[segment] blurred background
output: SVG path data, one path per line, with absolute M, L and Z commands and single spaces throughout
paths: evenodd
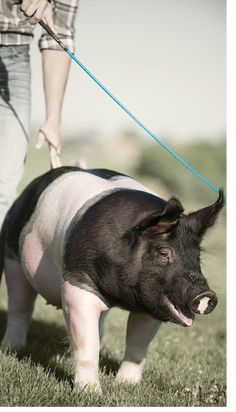
M 107 0 L 80 0 L 76 28 L 76 46 L 75 53 L 92 72 L 152 130 L 163 137 L 170 137 L 179 141 L 194 139 L 218 140 L 224 137 L 225 129 L 225 0 L 148 0 L 144 2 L 140 0 L 122 0 L 118 2 Z M 112 136 L 128 129 L 138 130 L 130 120 L 89 78 L 77 65 L 73 63 L 64 107 L 63 132 L 64 137 L 77 137 L 79 133 L 92 131 L 98 135 Z M 42 28 L 38 29 L 32 50 L 33 90 L 33 101 L 32 120 L 36 127 L 41 122 L 43 109 L 40 54 L 37 49 L 37 40 Z

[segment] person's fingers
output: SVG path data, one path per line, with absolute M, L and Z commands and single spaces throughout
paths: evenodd
M 41 6 L 46 4 L 47 0 L 34 0 L 36 1 L 31 1 L 28 5 L 28 6 L 23 9 L 22 7 L 23 12 L 24 10 L 25 15 L 29 17 L 33 16 L 35 12 L 36 12 L 38 7 L 42 7 Z
M 35 24 L 39 22 L 43 17 L 45 15 L 45 11 L 46 11 L 48 6 L 47 1 L 46 2 L 40 3 L 36 11 L 31 18 L 30 21 L 31 24 Z
M 39 131 L 35 147 L 38 149 L 41 149 L 46 141 L 48 145 L 50 161 L 51 167 L 54 168 L 60 167 L 62 166 L 60 156 L 61 147 L 60 142 L 58 139 L 56 139 L 54 135 L 47 132 L 47 133 L 41 128 Z
M 36 143 L 35 145 L 36 149 L 41 149 L 43 146 L 45 142 L 46 138 L 46 137 L 43 131 L 41 130 L 40 129 L 37 137 Z
M 62 166 L 61 162 L 60 155 L 54 147 L 49 144 L 49 152 L 50 158 L 51 168 L 55 168 L 60 167 Z
M 46 125 L 44 125 L 39 129 L 39 133 L 43 135 L 44 139 L 45 142 L 46 140 L 48 144 L 54 148 L 57 154 L 60 154 L 61 149 L 61 145 L 59 136 L 54 131 L 49 129 Z
M 22 0 L 22 2 L 20 6 L 20 9 L 25 12 L 32 2 L 31 0 Z

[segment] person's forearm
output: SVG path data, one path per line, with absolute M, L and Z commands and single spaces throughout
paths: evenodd
M 61 119 L 61 115 L 63 100 L 71 62 L 69 57 L 64 51 L 58 50 L 42 50 L 43 66 L 43 71 L 44 87 L 46 110 L 46 119 L 56 127 L 59 127 Z

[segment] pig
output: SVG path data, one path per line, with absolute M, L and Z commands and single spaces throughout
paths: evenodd
M 64 166 L 47 172 L 30 183 L 10 208 L 2 227 L 0 244 L 1 254 L 1 268 L 5 273 L 8 292 L 8 314 L 6 331 L 2 341 L 3 348 L 17 350 L 25 345 L 29 323 L 33 311 L 36 295 L 40 294 L 49 303 L 63 309 L 75 365 L 74 387 L 79 390 L 84 389 L 101 391 L 99 379 L 99 349 L 102 326 L 105 314 L 114 305 L 130 311 L 127 325 L 125 354 L 117 374 L 116 380 L 132 383 L 140 382 L 148 348 L 162 321 L 188 327 L 192 325 L 195 314 L 207 314 L 213 311 L 217 303 L 217 296 L 209 287 L 200 267 L 200 244 L 205 233 L 213 225 L 224 202 L 223 190 L 219 190 L 219 195 L 216 203 L 186 215 L 179 200 L 172 198 L 167 201 L 127 175 L 104 169 L 84 169 L 77 167 Z

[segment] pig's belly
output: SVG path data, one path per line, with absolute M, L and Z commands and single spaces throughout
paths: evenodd
M 60 308 L 62 307 L 61 298 L 61 275 L 56 267 L 48 256 L 46 251 L 44 251 L 37 235 L 34 231 L 26 235 L 22 246 L 21 261 L 21 266 L 25 275 L 30 283 L 33 287 L 48 303 Z

